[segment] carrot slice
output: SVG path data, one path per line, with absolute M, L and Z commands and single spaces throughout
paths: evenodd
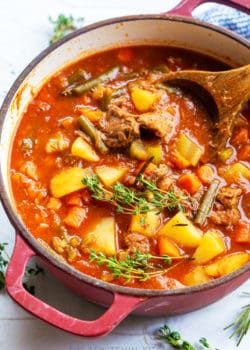
M 172 257 L 179 257 L 180 255 L 179 249 L 177 247 L 169 238 L 163 235 L 160 235 L 158 238 L 158 244 L 159 254 L 160 256 L 164 255 L 168 255 Z
M 83 204 L 82 201 L 80 192 L 76 192 L 72 193 L 68 195 L 67 194 L 66 200 L 66 204 L 69 205 L 80 207 L 82 207 Z
M 235 241 L 239 243 L 250 243 L 250 224 L 246 222 L 242 221 L 240 221 L 235 227 Z
M 199 179 L 195 174 L 189 173 L 190 174 L 185 174 L 181 176 L 178 180 L 178 185 L 182 188 L 186 190 L 191 194 L 193 194 L 197 192 L 201 186 L 202 185 Z
M 202 166 L 198 168 L 196 173 L 200 180 L 203 184 L 210 184 L 214 176 L 214 171 L 212 167 L 208 165 L 202 165 Z

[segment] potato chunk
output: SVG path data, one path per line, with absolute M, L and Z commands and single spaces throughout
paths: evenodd
M 106 187 L 109 187 L 115 184 L 116 182 L 121 180 L 121 179 L 125 174 L 127 170 L 125 167 L 105 166 L 99 166 L 101 167 L 96 167 L 95 171 L 98 176 L 103 183 Z
M 55 198 L 59 198 L 64 196 L 68 194 L 84 188 L 86 187 L 82 182 L 83 178 L 92 174 L 92 170 L 90 168 L 86 168 L 72 167 L 73 168 L 68 168 L 64 169 L 57 174 L 53 177 L 52 178 L 50 182 L 50 190 L 52 194 Z
M 195 259 L 196 264 L 202 264 L 206 263 L 226 250 L 225 242 L 224 242 L 223 238 L 219 232 L 209 231 L 203 235 L 203 236 L 199 246 L 198 246 L 193 255 L 194 260 Z
M 204 267 L 206 273 L 210 276 L 216 277 L 220 277 L 230 273 L 238 269 L 243 266 L 249 261 L 250 261 L 250 256 L 248 253 L 242 252 L 238 252 L 228 255 L 227 255 L 208 265 Z
M 136 108 L 139 112 L 145 112 L 149 111 L 158 98 L 157 94 L 140 88 L 133 88 L 131 95 L 132 100 Z
M 197 266 L 190 272 L 185 275 L 183 279 L 183 283 L 188 286 L 198 285 L 204 283 L 208 282 L 210 279 L 210 278 L 206 273 L 203 267 L 201 266 Z
M 91 162 L 95 162 L 99 160 L 99 156 L 97 155 L 92 146 L 80 137 L 78 137 L 73 143 L 71 149 L 71 151 L 72 155 L 77 156 Z
M 201 231 L 192 224 L 186 217 L 182 212 L 178 212 L 175 216 L 170 219 L 160 230 L 157 235 L 164 235 L 168 237 L 181 246 L 189 248 L 194 248 L 198 246 L 201 241 L 202 237 Z
M 131 232 L 135 232 L 143 234 L 147 236 L 151 237 L 155 236 L 156 232 L 159 227 L 161 223 L 161 215 L 156 213 L 156 211 L 149 211 L 149 212 L 142 214 L 132 215 L 129 229 Z
M 98 253 L 103 253 L 109 255 L 116 255 L 116 234 L 115 221 L 113 217 L 106 217 L 102 218 L 92 231 L 85 234 L 83 238 L 82 245 L 83 249 L 87 247 L 93 249 Z

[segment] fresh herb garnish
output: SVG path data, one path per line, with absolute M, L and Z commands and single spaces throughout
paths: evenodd
M 246 335 L 250 328 L 250 304 L 248 304 L 244 306 L 243 305 L 242 310 L 243 310 L 235 320 L 235 321 L 226 327 L 225 330 L 231 328 L 235 329 L 233 331 L 233 332 L 230 337 L 231 338 L 235 336 L 237 337 L 237 347 L 240 344 L 244 336 Z M 250 296 L 250 293 L 245 292 L 244 295 L 249 296 Z
M 0 243 L 0 290 L 5 288 L 5 276 L 6 268 L 8 264 L 9 260 L 9 256 L 6 250 L 6 245 L 7 247 L 8 243 Z
M 120 259 L 116 256 L 111 256 L 107 257 L 104 253 L 97 253 L 95 250 L 91 249 L 89 258 L 91 262 L 96 261 L 98 265 L 105 265 L 111 271 L 114 278 L 124 278 L 128 283 L 132 279 L 137 279 L 141 281 L 144 281 L 150 278 L 157 276 L 166 272 L 173 266 L 165 268 L 161 264 L 161 268 L 159 270 L 159 265 L 155 265 L 155 261 L 160 261 L 160 262 L 168 265 L 172 264 L 172 259 L 185 259 L 189 256 L 184 256 L 172 258 L 167 255 L 159 256 L 154 256 L 148 253 L 147 254 L 143 254 L 137 251 L 132 255 L 127 255 L 126 258 Z
M 159 338 L 164 340 L 170 345 L 174 348 L 182 350 L 197 350 L 196 348 L 187 341 L 182 339 L 182 338 L 179 332 L 175 331 L 171 331 L 171 329 L 166 325 L 165 325 L 159 329 Z M 201 338 L 199 341 L 201 345 L 205 348 L 211 350 L 217 350 L 219 349 L 214 349 L 208 342 L 206 338 Z
M 35 267 L 30 267 L 26 268 L 25 273 L 26 282 L 23 282 L 23 286 L 30 294 L 34 295 L 35 293 L 35 286 L 32 284 L 30 284 L 31 282 L 33 283 L 34 277 L 40 274 L 44 274 L 44 269 L 40 267 L 40 266 L 36 264 Z
M 166 192 L 158 188 L 155 183 L 144 178 L 143 173 L 138 177 L 138 181 L 142 184 L 144 191 L 136 191 L 118 182 L 110 188 L 111 190 L 105 188 L 100 182 L 96 175 L 85 177 L 82 181 L 92 193 L 93 198 L 99 201 L 105 201 L 115 206 L 118 213 L 133 214 L 131 215 L 148 213 L 150 211 L 155 211 L 159 213 L 165 208 L 172 210 L 176 209 L 180 210 L 184 210 L 183 203 L 189 197 L 177 194 L 173 191 Z
M 50 44 L 54 43 L 63 38 L 65 35 L 70 33 L 77 29 L 80 23 L 84 21 L 82 17 L 75 19 L 74 19 L 72 15 L 66 16 L 63 14 L 59 14 L 57 18 L 58 19 L 53 20 L 49 15 L 49 21 L 54 25 L 53 34 L 51 38 L 50 39 Z

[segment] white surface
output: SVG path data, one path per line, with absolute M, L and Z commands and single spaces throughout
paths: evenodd
M 65 333 L 31 316 L 14 303 L 5 292 L 0 292 L 0 350 L 39 350 L 50 349 L 57 350 L 61 349 L 68 350 L 155 350 L 161 347 L 154 334 L 159 327 L 166 323 L 174 330 L 179 330 L 184 338 L 197 345 L 198 339 L 203 336 L 209 339 L 210 343 L 221 350 L 231 350 L 236 349 L 235 340 L 228 338 L 230 331 L 223 331 L 223 328 L 235 318 L 241 307 L 250 301 L 240 294 L 244 291 L 250 291 L 250 282 L 248 281 L 235 292 L 214 304 L 200 310 L 180 316 L 149 319 L 130 316 L 109 335 L 103 338 L 93 339 L 82 338 Z M 84 25 L 107 18 L 123 15 L 145 13 L 157 13 L 164 12 L 179 1 L 173 0 L 166 1 L 158 0 L 111 0 L 107 1 L 99 0 L 66 0 L 56 1 L 44 0 L 40 1 L 28 0 L 0 0 L 0 13 L 1 17 L 0 26 L 0 101 L 1 103 L 7 91 L 17 76 L 30 61 L 42 50 L 46 48 L 52 28 L 48 20 L 49 15 L 55 18 L 59 13 L 69 14 L 85 18 Z M 46 273 L 45 276 L 38 276 L 36 283 L 36 295 L 64 311 L 79 317 L 91 319 L 101 314 L 103 310 L 97 306 L 88 303 L 67 290 Z M 9 242 L 8 250 L 11 254 L 15 237 L 14 232 L 0 204 L 0 242 Z M 249 350 L 250 335 L 248 333 L 238 350 Z

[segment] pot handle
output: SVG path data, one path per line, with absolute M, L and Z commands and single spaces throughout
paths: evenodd
M 53 307 L 38 299 L 26 291 L 22 284 L 22 280 L 25 270 L 26 263 L 30 260 L 30 258 L 37 255 L 25 242 L 17 232 L 15 247 L 8 268 L 6 275 L 6 288 L 10 296 L 22 307 L 34 315 L 50 324 L 59 328 L 77 335 L 90 337 L 95 336 L 105 335 L 112 331 L 120 322 L 142 302 L 142 298 L 115 293 L 112 305 L 97 319 L 93 321 L 89 321 L 81 320 L 65 314 L 57 310 Z
M 166 14 L 170 14 L 188 17 L 192 17 L 192 13 L 195 8 L 202 4 L 207 2 L 211 2 L 211 0 L 182 0 L 181 2 L 172 9 L 167 12 L 163 13 Z M 247 13 L 248 15 L 250 12 L 250 4 L 249 0 L 212 0 L 216 3 L 222 4 L 233 7 L 234 8 Z

